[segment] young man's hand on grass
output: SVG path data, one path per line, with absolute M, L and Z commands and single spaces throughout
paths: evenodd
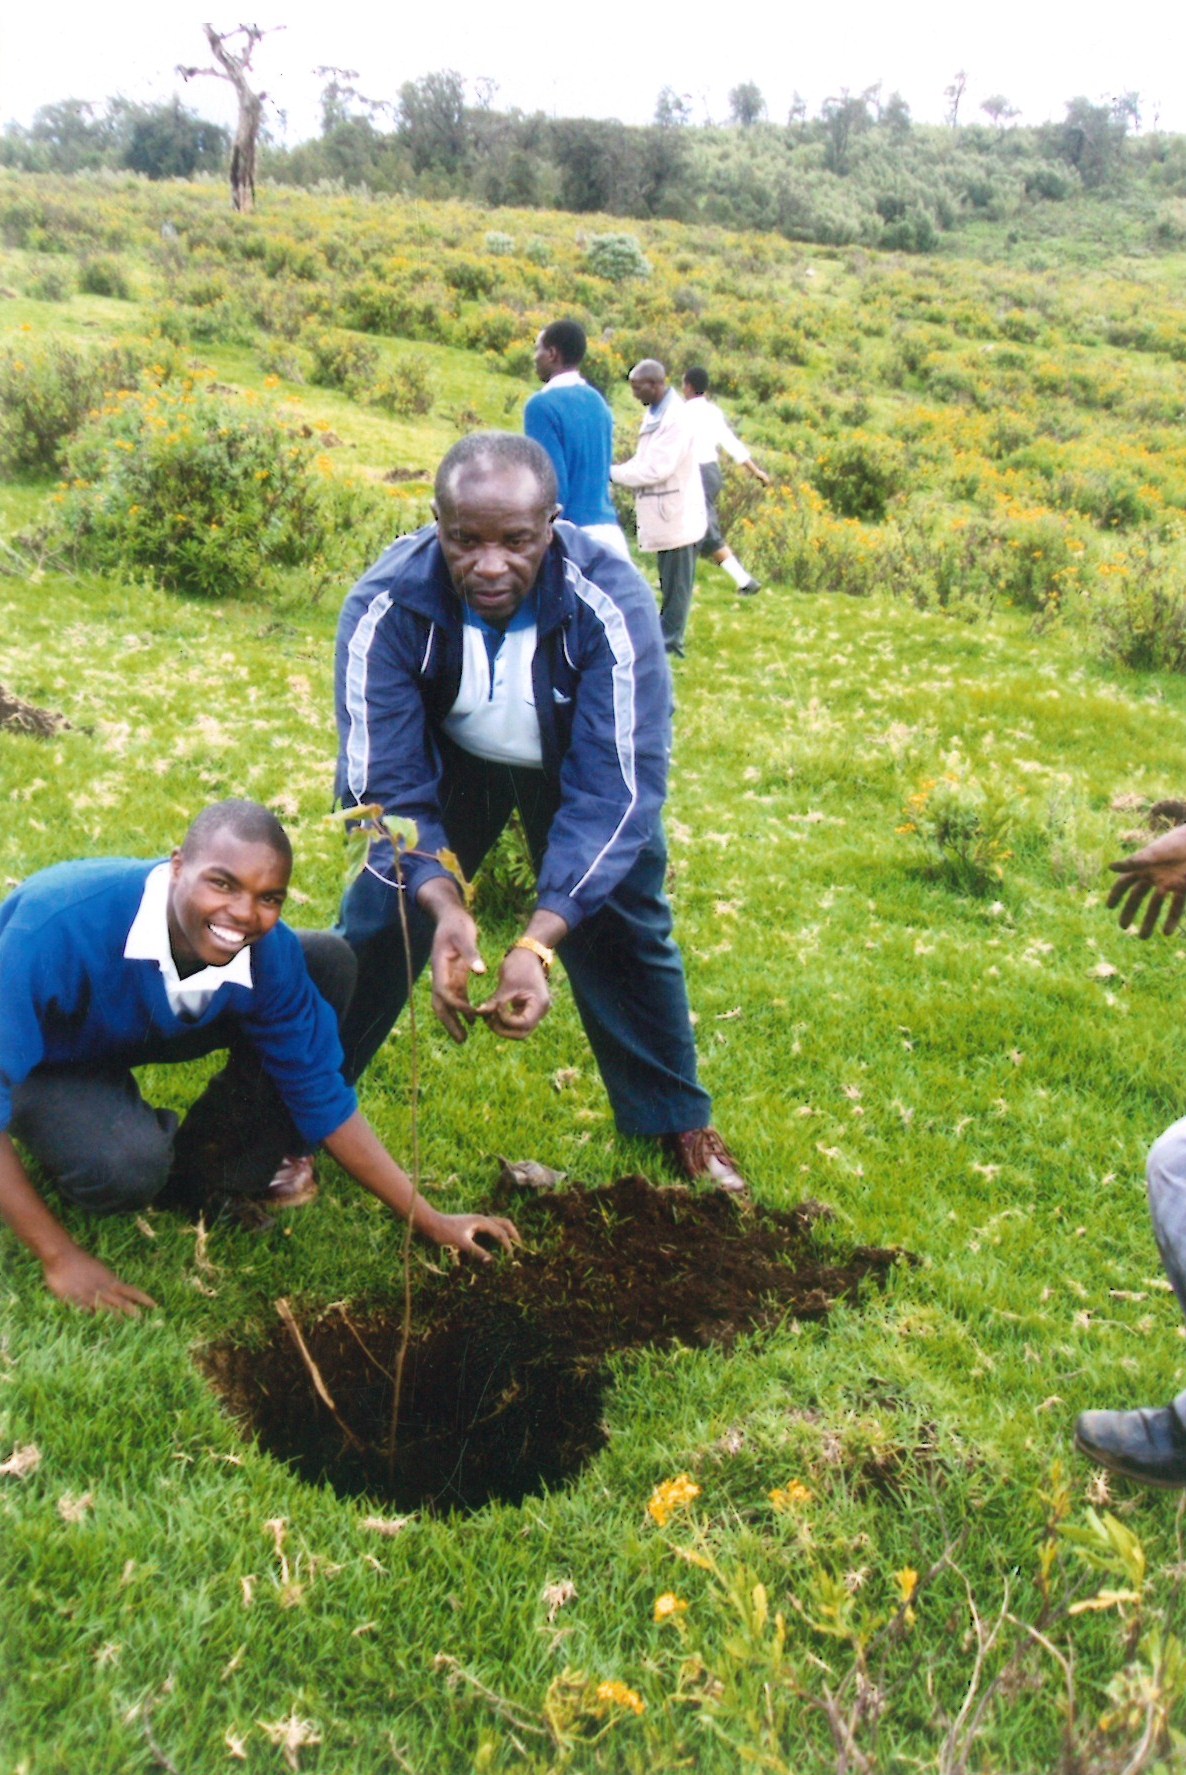
M 43 1268 L 47 1288 L 59 1299 L 92 1312 L 105 1311 L 137 1318 L 141 1308 L 155 1309 L 156 1301 L 143 1291 L 122 1281 L 100 1261 L 75 1246 L 44 1261 Z

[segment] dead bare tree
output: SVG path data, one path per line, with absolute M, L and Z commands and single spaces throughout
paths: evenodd
M 187 81 L 194 77 L 209 76 L 226 80 L 234 89 L 238 104 L 238 119 L 232 151 L 230 174 L 232 205 L 238 212 L 249 213 L 254 209 L 256 153 L 266 93 L 256 93 L 247 81 L 255 48 L 268 32 L 255 25 L 240 25 L 231 32 L 218 32 L 208 22 L 203 27 L 216 67 L 189 67 L 178 65 L 176 72 Z M 232 47 L 238 37 L 243 40 L 241 47 Z

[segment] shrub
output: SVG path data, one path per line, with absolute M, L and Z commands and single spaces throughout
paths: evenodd
M 1098 650 L 1104 660 L 1141 670 L 1186 671 L 1186 588 L 1161 551 L 1145 551 L 1123 563 L 1103 564 L 1099 570 L 1099 587 L 1094 591 L 1089 610 Z
M 83 260 L 79 273 L 79 287 L 82 292 L 103 297 L 131 300 L 133 296 L 132 286 L 120 261 L 111 257 L 101 256 Z
M 967 774 L 962 760 L 957 760 L 940 778 L 926 780 L 908 800 L 900 832 L 915 836 L 923 848 L 933 873 L 946 877 L 950 885 L 967 892 L 982 893 L 1002 880 L 1005 862 L 1013 855 L 1010 845 L 1016 820 L 1008 796 L 996 785 L 986 789 L 974 775 Z
M 161 378 L 177 369 L 171 353 L 159 342 L 126 342 L 103 352 L 87 352 L 61 341 L 51 340 L 44 344 L 0 353 L 0 466 L 8 471 L 51 472 L 59 465 L 63 444 L 100 402 L 106 391 L 133 388 L 156 354 L 156 371 Z
M 763 500 L 752 517 L 742 517 L 734 541 L 753 573 L 764 581 L 782 583 L 802 592 L 832 591 L 865 597 L 883 586 L 883 539 L 878 531 L 857 521 L 834 517 L 814 487 L 804 484 L 782 486 Z
M 297 350 L 286 344 L 272 340 L 266 342 L 257 353 L 257 364 L 268 375 L 275 376 L 296 384 L 303 384 L 306 380 L 306 366 Z
M 367 392 L 375 380 L 380 360 L 379 348 L 370 342 L 338 329 L 328 329 L 306 333 L 302 342 L 309 350 L 312 360 L 310 379 L 317 386 L 340 389 L 355 397 Z
M 155 308 L 153 316 L 153 331 L 174 346 L 182 346 L 188 344 L 191 338 L 189 318 L 186 312 L 175 304 L 166 301 Z
M 295 341 L 316 315 L 326 313 L 328 299 L 323 292 L 303 286 L 271 284 L 255 290 L 250 304 L 253 320 L 267 332 L 289 341 Z
M 626 232 L 591 236 L 585 254 L 587 267 L 594 275 L 618 283 L 634 278 L 650 277 L 652 267 L 643 253 L 637 237 Z
M 35 276 L 27 285 L 27 295 L 36 300 L 54 302 L 68 301 L 74 290 L 74 282 L 65 270 L 57 267 L 49 267 Z
M 901 446 L 892 440 L 857 432 L 849 439 L 826 448 L 817 459 L 812 476 L 815 485 L 838 513 L 845 517 L 876 521 L 884 518 L 888 502 L 905 485 L 905 456 Z
M 498 256 L 510 256 L 515 254 L 516 244 L 514 237 L 504 232 L 491 230 L 486 233 L 484 242 L 487 253 Z
M 398 360 L 393 369 L 376 383 L 370 394 L 370 403 L 401 417 L 429 414 L 435 402 L 437 389 L 430 359 L 423 353 L 412 353 Z
M 488 295 L 494 290 L 499 280 L 499 269 L 477 256 L 466 254 L 444 257 L 441 266 L 441 274 L 445 283 L 465 298 L 474 299 Z M 512 240 L 510 251 L 515 246 Z
M 502 307 L 486 306 L 465 317 L 460 326 L 460 341 L 471 349 L 481 349 L 502 353 L 521 331 L 522 322 L 515 314 Z
M 57 495 L 59 535 L 80 561 L 98 569 L 137 569 L 149 572 L 163 588 L 214 597 L 247 593 L 269 584 L 273 569 L 307 563 L 324 546 L 326 535 L 310 447 L 295 439 L 264 411 L 189 389 L 152 388 L 118 395 L 77 435 L 66 456 L 67 486 Z

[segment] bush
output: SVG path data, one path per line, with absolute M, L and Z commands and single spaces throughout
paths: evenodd
M 904 487 L 906 477 L 905 456 L 901 446 L 892 440 L 855 432 L 851 438 L 825 449 L 818 458 L 812 473 L 813 482 L 836 512 L 845 517 L 877 521 L 884 518 L 888 501 Z
M 1010 844 L 1016 822 L 1008 796 L 997 786 L 986 789 L 975 776 L 967 774 L 961 760 L 956 760 L 940 779 L 928 779 L 908 801 L 899 831 L 918 838 L 933 872 L 946 878 L 950 885 L 967 892 L 983 893 L 1002 880 L 1005 862 L 1013 855 Z
M 515 314 L 502 307 L 486 306 L 467 316 L 460 325 L 460 340 L 469 349 L 481 349 L 502 353 L 522 330 L 522 322 Z
M 370 402 L 386 411 L 405 418 L 430 413 L 436 400 L 437 388 L 430 359 L 424 353 L 411 353 L 398 361 L 390 372 L 376 383 L 370 394 Z
M 80 562 L 98 569 L 138 569 L 148 572 L 163 588 L 212 597 L 247 594 L 269 584 L 275 569 L 308 563 L 325 545 L 327 537 L 310 447 L 296 440 L 265 412 L 189 389 L 152 388 L 115 397 L 76 437 L 66 456 L 67 485 L 58 495 L 58 533 Z
M 127 342 L 103 352 L 87 352 L 53 339 L 45 344 L 0 353 L 0 467 L 8 471 L 51 473 L 58 467 L 63 445 L 101 401 L 106 391 L 133 388 L 156 354 L 155 371 L 160 379 L 177 368 L 170 351 L 159 342 Z
M 752 517 L 742 517 L 732 540 L 754 575 L 764 581 L 781 583 L 801 592 L 837 592 L 864 597 L 884 587 L 884 538 L 874 529 L 857 521 L 835 517 L 814 487 L 804 484 L 781 486 L 763 500 Z
M 51 266 L 33 277 L 27 286 L 27 295 L 36 300 L 51 302 L 60 302 L 68 300 L 74 292 L 74 284 L 72 279 L 64 269 Z
M 1090 606 L 1090 618 L 1100 655 L 1107 661 L 1140 670 L 1186 671 L 1186 590 L 1178 574 L 1160 551 L 1146 551 L 1126 562 L 1100 567 L 1100 587 L 1094 592 Z
M 103 297 L 131 300 L 133 296 L 132 286 L 120 261 L 110 257 L 97 257 L 83 260 L 79 273 L 79 287 L 82 292 Z
M 340 389 L 355 398 L 367 393 L 375 381 L 380 361 L 379 348 L 368 341 L 336 328 L 306 334 L 302 341 L 311 354 L 312 364 L 310 379 L 317 386 Z
M 588 269 L 596 276 L 618 283 L 634 278 L 650 277 L 652 268 L 635 236 L 626 232 L 592 236 L 585 254 Z
M 268 375 L 275 376 L 296 384 L 303 384 L 306 380 L 306 366 L 298 352 L 286 344 L 272 340 L 265 343 L 257 354 L 257 364 Z

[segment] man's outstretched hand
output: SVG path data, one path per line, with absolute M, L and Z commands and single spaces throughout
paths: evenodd
M 1108 865 L 1118 878 L 1111 888 L 1107 903 L 1109 908 L 1120 906 L 1120 928 L 1129 929 L 1144 905 L 1144 913 L 1137 933 L 1141 939 L 1148 939 L 1154 932 L 1165 908 L 1164 935 L 1173 935 L 1186 909 L 1186 826 L 1180 826 L 1159 837 L 1134 854 Z
M 45 1261 L 43 1266 L 47 1288 L 59 1299 L 92 1312 L 106 1311 L 137 1318 L 141 1308 L 153 1309 L 157 1304 L 150 1296 L 134 1286 L 124 1283 L 105 1265 L 77 1247 L 72 1247 Z

